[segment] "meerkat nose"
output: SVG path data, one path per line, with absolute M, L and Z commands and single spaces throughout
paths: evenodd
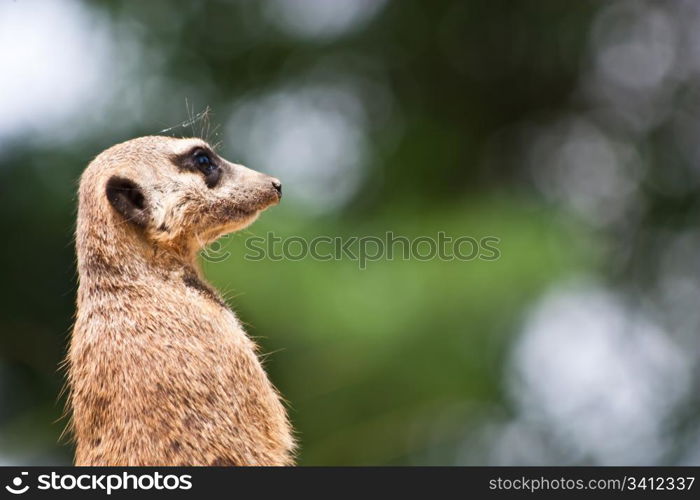
M 282 194 L 282 186 L 281 182 L 277 179 L 273 179 L 272 182 L 273 187 L 275 188 L 277 192 L 279 197 L 281 198 Z

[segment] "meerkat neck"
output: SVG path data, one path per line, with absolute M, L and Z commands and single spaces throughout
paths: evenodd
M 81 282 L 85 284 L 106 281 L 132 281 L 149 277 L 162 278 L 178 274 L 201 276 L 195 252 L 188 249 L 184 251 L 170 247 L 158 247 L 148 244 L 140 233 L 140 229 L 127 224 L 116 225 L 112 224 L 93 224 L 79 227 L 77 232 L 78 264 Z M 119 241 L 118 245 L 113 243 Z

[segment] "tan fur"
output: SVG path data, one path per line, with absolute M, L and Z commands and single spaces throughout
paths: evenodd
M 257 356 L 256 348 L 236 317 L 212 289 L 201 280 L 195 256 L 203 244 L 251 223 L 260 211 L 279 200 L 270 177 L 219 159 L 223 174 L 219 185 L 208 189 L 199 173 L 179 170 L 171 158 L 205 142 L 198 139 L 143 137 L 111 147 L 91 162 L 81 177 L 76 242 L 79 276 L 77 315 L 67 360 L 73 433 L 76 441 L 75 465 L 153 466 L 182 465 L 292 465 L 293 437 L 281 399 L 268 379 Z M 124 218 L 110 203 L 105 194 L 106 183 L 113 174 L 133 181 L 142 189 L 149 212 L 148 223 L 143 228 Z

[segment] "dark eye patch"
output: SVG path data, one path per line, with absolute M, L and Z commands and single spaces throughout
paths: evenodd
M 200 173 L 203 177 L 207 187 L 212 188 L 217 185 L 221 177 L 222 171 L 220 165 L 220 160 L 215 153 L 206 147 L 201 146 L 197 146 L 185 153 L 173 156 L 172 161 L 180 170 Z

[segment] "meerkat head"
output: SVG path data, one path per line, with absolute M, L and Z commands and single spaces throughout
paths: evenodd
M 224 234 L 239 230 L 252 223 L 263 210 L 281 200 L 281 184 L 279 180 L 223 159 L 203 140 L 195 138 L 183 139 L 153 136 L 134 139 L 117 145 L 100 154 L 88 167 L 81 181 L 81 206 L 85 197 L 103 199 L 106 204 L 96 203 L 112 213 L 108 223 L 130 225 L 152 244 L 188 251 L 196 250 Z M 89 204 L 94 205 L 96 200 L 89 200 Z

